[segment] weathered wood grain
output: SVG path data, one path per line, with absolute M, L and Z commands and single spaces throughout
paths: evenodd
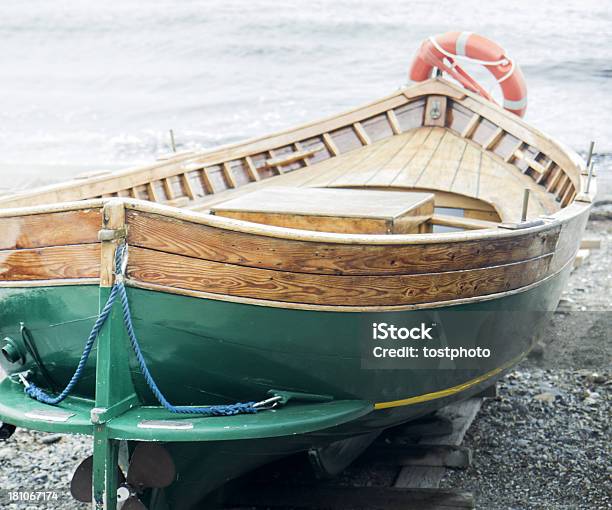
M 85 209 L 71 211 L 17 216 L 0 218 L 0 250 L 5 250 L 89 243 L 97 243 L 97 234 L 102 224 L 101 209 Z
M 370 276 L 350 276 L 307 274 L 251 268 L 170 254 L 132 246 L 130 250 L 130 265 L 127 272 L 131 279 L 148 283 L 229 296 L 297 303 L 344 306 L 373 306 L 427 303 L 486 295 L 516 289 L 538 281 L 547 274 L 552 254 L 515 264 L 472 270 L 414 275 Z
M 95 278 L 99 276 L 100 260 L 100 244 L 86 244 L 85 245 L 55 246 L 32 249 L 6 250 L 0 251 L 0 281 L 19 281 L 88 278 Z
M 360 275 L 415 274 L 477 268 L 516 262 L 552 253 L 556 245 L 560 226 L 544 232 L 488 241 L 469 240 L 452 243 L 394 245 L 366 245 L 311 242 L 282 239 L 227 230 L 170 218 L 159 215 L 127 210 L 128 244 L 169 253 L 173 253 L 213 261 L 266 269 L 323 274 Z

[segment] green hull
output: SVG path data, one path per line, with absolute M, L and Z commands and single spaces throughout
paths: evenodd
M 152 508 L 188 509 L 224 481 L 265 462 L 286 454 L 396 425 L 428 413 L 455 400 L 467 398 L 491 384 L 528 352 L 540 328 L 546 323 L 544 312 L 554 310 L 570 268 L 566 270 L 524 291 L 480 302 L 430 309 L 375 312 L 345 312 L 286 309 L 196 298 L 133 288 L 128 289 L 135 328 L 153 376 L 168 399 L 175 404 L 198 405 L 264 400 L 271 389 L 332 396 L 333 402 L 312 404 L 290 401 L 286 408 L 241 417 L 200 419 L 191 432 L 139 430 L 136 423 L 148 417 L 159 419 L 159 411 L 135 409 L 108 422 L 111 438 L 172 441 L 168 446 L 181 473 L 180 482 L 173 485 Z M 0 289 L 1 320 L 0 334 L 21 342 L 20 323 L 24 323 L 56 389 L 62 389 L 72 375 L 98 311 L 100 290 L 97 286 L 76 286 Z M 443 332 L 430 346 L 471 346 L 489 347 L 492 356 L 475 362 L 413 361 L 403 369 L 363 368 L 373 324 L 383 322 L 401 325 L 434 324 Z M 28 406 L 40 405 L 24 397 L 17 382 L 6 380 L 0 386 L 0 420 L 42 430 L 93 433 L 88 417 L 95 396 L 96 355 L 94 351 L 75 392 L 82 399 L 71 399 L 60 407 L 74 410 L 75 416 L 63 423 L 51 423 L 25 417 Z M 129 362 L 131 380 L 141 405 L 158 406 L 147 386 L 124 337 L 120 358 Z M 49 384 L 28 354 L 25 365 L 1 363 L 9 374 L 31 368 L 34 382 L 48 388 Z

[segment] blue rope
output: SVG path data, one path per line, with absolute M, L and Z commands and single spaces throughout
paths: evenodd
M 175 406 L 168 401 L 155 382 L 149 370 L 138 342 L 134 329 L 127 294 L 123 280 L 124 272 L 124 258 L 127 254 L 127 245 L 123 244 L 117 248 L 115 256 L 115 272 L 117 276 L 108 299 L 91 332 L 76 370 L 66 388 L 56 397 L 51 397 L 31 382 L 24 390 L 31 397 L 45 403 L 54 405 L 65 399 L 79 379 L 81 375 L 95 341 L 112 308 L 118 294 L 119 296 L 125 325 L 130 343 L 135 354 L 141 371 L 149 388 L 162 406 L 171 413 L 178 414 L 193 414 L 211 416 L 224 416 L 259 412 L 255 402 L 240 403 L 225 405 L 217 405 L 201 407 L 183 406 Z
M 61 402 L 67 397 L 79 380 L 84 370 L 85 366 L 99 333 L 111 312 L 114 302 L 118 292 L 118 288 L 115 284 L 112 288 L 108 299 L 102 311 L 95 322 L 87 341 L 85 347 L 75 371 L 69 382 L 61 393 L 54 397 L 48 394 L 31 382 L 25 388 L 25 393 L 37 400 L 46 404 L 55 405 Z

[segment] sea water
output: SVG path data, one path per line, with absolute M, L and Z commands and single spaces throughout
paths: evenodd
M 159 1 L 129 0 L 98 2 L 78 0 L 1 2 L 0 16 L 0 191 L 57 181 L 85 170 L 124 167 L 153 161 L 156 156 L 169 150 L 168 130 L 173 128 L 179 150 L 202 149 L 267 133 L 332 114 L 388 94 L 407 83 L 407 71 L 418 45 L 429 35 L 452 30 L 475 31 L 500 43 L 523 68 L 530 93 L 526 121 L 581 152 L 593 138 L 600 153 L 612 153 L 612 2 L 597 0 L 561 1 L 459 1 L 441 0 L 319 1 Z

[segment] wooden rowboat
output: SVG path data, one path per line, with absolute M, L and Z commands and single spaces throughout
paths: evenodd
M 405 88 L 366 106 L 292 130 L 201 153 L 175 154 L 150 166 L 90 176 L 0 199 L 0 281 L 2 366 L 9 375 L 0 385 L 0 421 L 37 430 L 94 435 L 95 457 L 84 480 L 93 473 L 93 496 L 99 508 L 114 508 L 115 470 L 119 440 L 128 440 L 130 447 L 150 441 L 162 441 L 179 476 L 172 484 L 139 495 L 152 510 L 194 508 L 214 487 L 250 468 L 295 451 L 311 450 L 321 466 L 333 464 L 340 445 L 364 445 L 381 430 L 431 412 L 455 400 L 470 397 L 496 381 L 528 353 L 549 312 L 555 309 L 578 248 L 597 185 L 588 179 L 584 162 L 574 153 L 491 102 L 439 78 Z M 222 417 L 179 416 L 169 412 L 154 398 L 128 342 L 119 306 L 115 305 L 98 338 L 98 346 L 69 397 L 53 407 L 26 396 L 17 374 L 50 392 L 59 392 L 73 375 L 90 330 L 114 283 L 114 251 L 126 240 L 129 254 L 125 279 L 134 326 L 151 373 L 170 402 L 184 405 L 225 404 L 274 398 L 277 409 Z M 387 367 L 371 356 L 373 323 L 411 327 L 425 323 L 438 332 L 428 345 L 434 348 L 488 348 L 491 356 L 478 359 L 402 359 Z M 164 454 L 151 450 L 148 463 L 160 462 Z M 524 212 L 525 189 L 531 197 Z

